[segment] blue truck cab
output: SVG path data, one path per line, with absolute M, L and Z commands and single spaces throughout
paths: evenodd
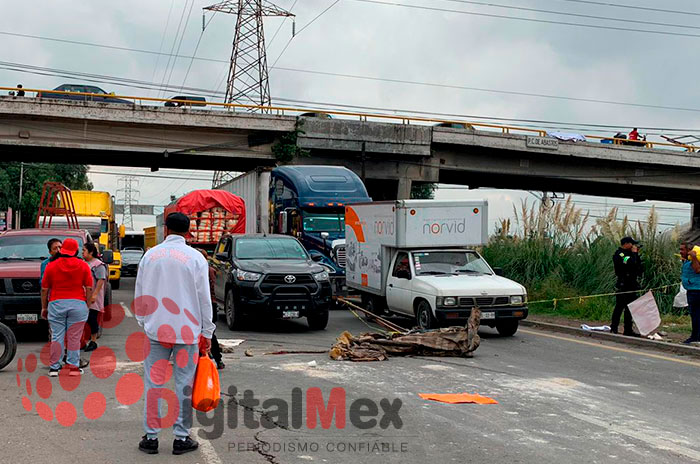
M 344 294 L 346 253 L 345 246 L 345 204 L 371 201 L 361 180 L 355 173 L 345 167 L 327 166 L 282 166 L 271 170 L 269 198 L 272 227 L 274 232 L 293 236 L 300 240 L 309 253 L 332 270 L 335 294 Z

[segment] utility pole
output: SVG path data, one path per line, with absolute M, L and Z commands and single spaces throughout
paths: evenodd
M 264 32 L 263 18 L 272 16 L 281 17 L 294 17 L 292 13 L 282 9 L 266 0 L 225 0 L 218 3 L 204 8 L 204 10 L 233 14 L 237 16 L 228 76 L 225 103 L 235 103 L 251 106 L 250 111 L 270 112 L 271 100 Z M 234 177 L 229 171 L 216 171 L 213 178 L 212 188 L 216 188 Z
M 132 206 L 138 204 L 138 198 L 141 192 L 137 189 L 139 181 L 133 176 L 124 176 L 118 179 L 118 184 L 124 187 L 117 189 L 117 195 L 120 195 L 117 201 L 122 203 L 123 207 L 122 218 L 122 222 L 128 230 L 134 230 Z
M 20 230 L 21 226 L 21 204 L 23 192 L 23 182 L 24 164 L 22 161 L 20 164 L 20 170 L 19 193 L 19 199 L 16 224 L 15 228 Z

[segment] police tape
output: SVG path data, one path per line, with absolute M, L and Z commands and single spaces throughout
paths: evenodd
M 652 291 L 666 290 L 671 288 L 680 286 L 680 282 L 676 283 L 657 287 L 619 292 L 614 292 L 581 296 L 546 299 L 544 300 L 527 301 L 528 305 L 548 303 L 552 303 L 555 310 L 559 302 L 566 301 L 573 301 L 578 300 L 578 304 L 583 304 L 584 300 L 596 298 L 607 297 L 629 294 L 636 294 L 645 293 Z M 512 305 L 500 305 L 501 307 L 510 306 Z

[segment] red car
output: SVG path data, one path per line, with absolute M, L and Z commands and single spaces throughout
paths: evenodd
M 22 229 L 6 231 L 0 234 L 0 321 L 10 325 L 19 324 L 38 324 L 40 320 L 41 300 L 40 270 L 42 262 L 49 256 L 47 242 L 52 238 L 63 240 L 67 238 L 73 238 L 78 242 L 80 251 L 84 243 L 91 242 L 92 238 L 87 230 L 43 229 Z M 109 287 L 105 293 L 105 300 L 111 300 L 111 291 Z

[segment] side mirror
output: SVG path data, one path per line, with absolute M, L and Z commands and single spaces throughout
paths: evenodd
M 396 275 L 397 278 L 402 279 L 410 280 L 411 278 L 410 272 L 408 270 L 402 269 L 403 270 L 399 270 Z
M 114 258 L 113 251 L 111 250 L 104 250 L 102 254 L 102 261 L 106 264 L 108 265 L 113 263 L 114 262 Z
M 327 232 L 321 232 L 320 236 L 324 239 L 327 239 L 329 237 L 329 233 Z
M 220 261 L 228 261 L 229 259 L 229 255 L 226 253 L 217 253 L 216 255 L 216 259 Z
M 319 262 L 323 261 L 323 255 L 319 254 L 315 254 L 311 255 L 311 257 L 314 262 Z
M 500 276 L 504 276 L 504 272 L 502 268 L 493 268 L 495 275 Z

